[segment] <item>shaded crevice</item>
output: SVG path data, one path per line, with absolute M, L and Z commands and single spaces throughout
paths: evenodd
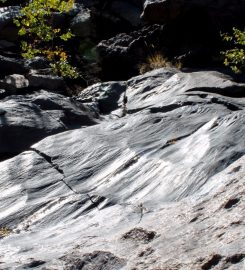
M 228 86 L 223 88 L 213 87 L 198 87 L 191 89 L 190 89 L 185 92 L 207 92 L 212 94 L 213 93 L 219 94 L 223 96 L 231 97 L 236 98 L 240 98 L 245 97 L 245 86 L 239 85 L 231 85 L 233 86 Z
M 209 270 L 213 268 L 217 265 L 218 265 L 221 260 L 222 260 L 222 256 L 218 254 L 214 254 L 209 261 L 208 261 L 204 264 L 203 264 L 201 269 L 204 270 Z
M 229 209 L 232 208 L 238 204 L 240 200 L 239 198 L 232 198 L 234 199 L 229 199 L 224 206 L 225 209 Z
M 233 104 L 227 101 L 219 99 L 215 97 L 211 99 L 210 104 L 218 104 L 223 105 L 228 109 L 231 111 L 236 111 L 243 110 L 243 108 L 238 106 L 238 105 Z
M 132 166 L 138 162 L 139 158 L 138 156 L 135 156 L 133 157 L 124 163 L 123 165 L 116 169 L 114 173 L 113 172 L 111 176 L 115 176 L 115 175 L 119 174 L 128 169 Z
M 146 107 L 142 107 L 133 109 L 129 109 L 127 110 L 127 114 L 133 114 L 139 112 L 143 110 L 148 109 L 148 106 L 144 106 Z
M 92 204 L 93 205 L 90 205 L 87 209 L 86 207 L 86 211 L 89 211 L 93 209 L 93 207 L 96 207 L 99 211 L 100 209 L 98 208 L 100 204 L 104 202 L 106 199 L 106 197 L 102 196 L 96 196 L 98 197 L 92 196 L 90 196 L 87 192 L 87 195 Z
M 239 263 L 244 260 L 245 256 L 245 254 L 236 254 L 232 256 L 231 256 L 227 258 L 226 257 L 226 262 L 228 263 L 235 264 Z
M 160 107 L 156 107 L 150 108 L 150 113 L 166 113 L 172 111 L 181 107 L 188 106 L 190 106 L 198 104 L 197 102 L 193 102 L 187 101 L 189 102 L 183 102 L 172 104 L 166 106 Z
M 203 97 L 203 102 L 197 102 L 191 101 L 181 102 L 164 106 L 160 107 L 152 107 L 150 108 L 147 106 L 136 109 L 130 109 L 126 112 L 129 114 L 133 114 L 149 108 L 149 112 L 154 114 L 157 113 L 165 113 L 173 111 L 182 107 L 189 106 L 191 106 L 199 104 L 207 105 L 210 104 L 217 104 L 225 106 L 228 110 L 233 111 L 237 111 L 245 109 L 243 107 L 236 104 L 231 103 L 228 101 L 220 99 L 216 97 L 212 97 L 211 99 L 206 99 L 208 95 L 196 94 L 196 95 L 201 97 L 202 99 Z
M 215 171 L 213 175 L 214 175 L 222 171 L 233 163 L 240 158 L 245 154 L 245 151 L 240 151 L 242 152 L 234 152 L 230 154 L 230 155 L 223 159 L 218 161 L 219 163 L 219 167 L 218 165 L 217 171 Z
M 207 101 L 207 103 L 202 102 L 204 103 L 202 104 L 218 104 L 223 105 L 228 109 L 232 111 L 237 111 L 245 109 L 243 107 L 236 104 L 234 104 L 226 100 L 221 99 L 217 97 L 210 97 L 208 98 L 209 95 L 208 94 L 192 93 L 191 94 L 187 93 L 188 96 L 197 96 Z M 197 104 L 199 103 L 195 103 L 193 104 Z M 188 91 L 190 91 L 189 89 Z M 212 94 L 211 92 L 210 94 Z
M 29 149 L 35 152 L 43 158 L 56 170 L 61 174 L 64 176 L 65 176 L 64 173 L 64 171 L 60 168 L 58 164 L 53 163 L 52 157 L 51 157 L 37 149 L 33 148 L 31 148 Z

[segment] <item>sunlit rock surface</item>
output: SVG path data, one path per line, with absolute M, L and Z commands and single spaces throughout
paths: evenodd
M 49 137 L 31 146 L 28 150 L 13 158 L 0 163 L 0 253 L 0 269 L 9 269 L 144 269 L 245 269 L 244 193 L 245 169 L 245 85 L 233 82 L 228 76 L 214 71 L 196 72 L 180 72 L 174 69 L 160 69 L 132 79 L 126 82 L 99 84 L 92 87 L 94 98 L 89 98 L 89 89 L 84 91 L 78 99 L 101 114 L 100 121 L 97 125 L 70 130 Z M 109 100 L 113 103 L 109 111 L 101 110 L 101 99 L 103 105 Z M 125 93 L 128 99 L 126 116 L 122 103 Z M 115 88 L 119 90 L 120 95 L 114 95 Z

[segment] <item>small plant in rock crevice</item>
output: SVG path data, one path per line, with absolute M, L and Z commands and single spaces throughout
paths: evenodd
M 180 61 L 174 62 L 171 61 L 165 56 L 160 52 L 156 52 L 151 54 L 146 58 L 145 62 L 144 62 L 139 65 L 138 66 L 139 73 L 142 74 L 149 71 L 160 68 L 171 68 L 169 67 L 181 68 L 182 66 L 181 62 Z
M 12 232 L 12 230 L 8 228 L 4 227 L 0 227 L 0 238 L 5 237 L 11 234 Z

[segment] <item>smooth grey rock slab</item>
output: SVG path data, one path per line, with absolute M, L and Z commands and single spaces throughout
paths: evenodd
M 12 193 L 15 207 L 9 208 L 7 212 L 1 211 L 1 225 L 6 225 L 11 224 L 10 220 L 17 224 L 9 236 L 1 239 L 0 247 L 2 267 L 7 268 L 23 269 L 32 263 L 42 262 L 41 267 L 69 269 L 79 269 L 78 265 L 86 266 L 101 267 L 102 256 L 106 256 L 107 266 L 111 259 L 126 263 L 123 269 L 146 269 L 168 267 L 172 269 L 177 268 L 186 270 L 191 269 L 207 269 L 213 264 L 219 269 L 230 267 L 234 269 L 244 269 L 245 239 L 243 219 L 245 214 L 244 197 L 245 193 L 244 186 L 244 156 L 226 169 L 210 179 L 205 188 L 195 195 L 181 201 L 162 204 L 159 203 L 157 207 L 145 207 L 141 215 L 141 205 L 112 205 L 104 208 L 102 203 L 97 210 L 87 201 L 76 195 L 69 194 L 68 190 L 60 186 L 57 194 L 52 194 L 52 181 L 49 190 L 43 189 L 43 195 L 48 200 L 47 204 L 41 205 L 42 197 L 32 197 L 30 202 L 19 190 L 16 181 L 24 176 L 29 178 L 33 175 L 25 174 L 31 169 L 36 176 L 32 181 L 42 192 L 42 187 L 36 170 L 30 167 L 35 161 L 35 168 L 39 169 L 37 163 L 41 161 L 42 169 L 47 168 L 42 176 L 47 179 L 56 178 L 56 172 L 47 164 L 42 164 L 41 159 L 34 153 L 27 152 L 17 157 L 22 162 L 26 163 L 18 177 L 17 171 L 14 175 L 16 180 L 3 187 L 12 192 L 4 192 L 1 198 L 1 206 Z M 125 236 L 138 231 L 142 232 L 139 237 L 153 230 L 156 234 L 153 240 L 145 242 L 138 241 L 137 234 L 131 239 Z M 9 173 L 3 174 L 4 170 L 9 172 L 17 158 L 0 163 L 1 174 L 8 177 Z M 2 215 L 9 215 L 9 219 L 7 224 L 3 222 Z M 24 187 L 27 195 L 34 191 Z M 118 269 L 116 264 L 108 269 Z M 21 202 L 17 204 L 19 197 L 23 198 Z M 32 209 L 25 206 L 32 204 Z M 10 252 L 16 256 L 9 256 Z M 61 191 L 63 196 L 58 195 Z M 13 218 L 19 216 L 18 220 Z
M 10 159 L 0 163 L 0 208 L 0 228 L 9 228 L 9 235 L 0 239 L 1 267 L 19 269 L 32 265 L 42 268 L 69 269 L 101 269 L 102 265 L 108 269 L 179 269 L 183 270 L 196 269 L 243 269 L 245 256 L 244 205 L 245 187 L 244 182 L 245 162 L 245 103 L 244 84 L 234 82 L 230 77 L 214 71 L 204 72 L 182 72 L 172 69 L 160 69 L 119 84 L 126 88 L 128 113 L 123 117 L 113 117 L 120 111 L 119 104 L 124 95 L 123 90 L 115 100 L 115 111 L 108 110 L 97 125 L 65 132 L 50 136 L 31 146 L 30 150 Z M 93 89 L 98 95 L 98 101 L 105 91 L 97 84 Z M 118 83 L 107 83 L 110 94 L 114 86 L 118 88 Z M 84 103 L 89 95 L 85 89 Z

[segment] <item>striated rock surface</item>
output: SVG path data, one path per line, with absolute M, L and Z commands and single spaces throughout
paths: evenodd
M 233 82 L 227 75 L 214 71 L 183 72 L 173 69 L 160 69 L 131 79 L 125 82 L 114 82 L 96 85 L 85 90 L 78 99 L 88 108 L 101 113 L 100 123 L 93 126 L 79 128 L 50 136 L 31 146 L 28 150 L 11 159 L 0 162 L 0 269 L 104 269 L 108 270 L 125 269 L 150 269 L 154 270 L 179 269 L 183 270 L 196 269 L 245 269 L 245 235 L 244 226 L 245 204 L 245 176 L 245 84 Z M 40 106 L 39 110 L 53 110 L 54 106 L 50 99 L 44 102 L 41 97 L 34 103 L 32 95 L 31 102 Z M 72 111 L 81 112 L 75 105 L 56 102 L 61 108 L 72 107 Z M 126 116 L 121 106 L 126 93 L 128 99 Z M 106 111 L 101 110 L 100 105 L 110 101 L 113 105 Z M 92 91 L 96 98 L 90 98 L 88 91 Z M 58 99 L 57 94 L 53 94 L 52 99 Z M 1 108 L 0 117 L 6 113 Z

